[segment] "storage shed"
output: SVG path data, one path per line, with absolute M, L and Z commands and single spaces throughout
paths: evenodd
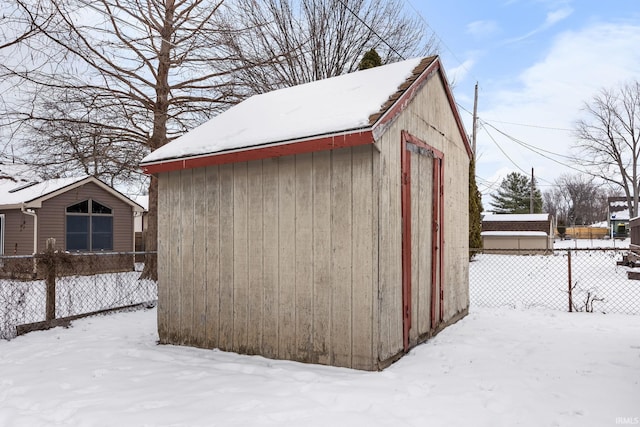
M 552 218 L 550 214 L 545 213 L 541 214 L 488 214 L 483 217 L 481 234 L 483 242 L 483 248 L 491 250 L 503 250 L 507 251 L 520 250 L 552 250 L 554 238 Z
M 144 158 L 142 169 L 158 177 L 158 269 L 159 281 L 158 330 L 161 343 L 190 345 L 299 361 L 378 371 L 468 312 L 468 175 L 471 150 L 441 63 L 437 56 L 409 60 L 251 97 Z

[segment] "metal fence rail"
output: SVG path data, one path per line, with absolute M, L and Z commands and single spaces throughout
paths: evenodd
M 489 307 L 535 308 L 539 307 L 557 310 L 633 314 L 640 315 L 640 280 L 630 280 L 627 274 L 632 268 L 618 264 L 626 253 L 624 249 L 602 248 L 604 249 L 566 249 L 550 251 L 495 251 L 473 250 L 469 273 L 471 305 Z
M 25 257 L 0 257 L 0 339 L 9 339 L 16 336 L 16 326 L 48 320 L 93 313 L 157 300 L 157 285 L 155 281 L 140 278 L 145 261 L 152 257 L 157 257 L 155 253 L 129 252 L 131 253 L 88 253 L 80 254 L 56 253 L 53 259 L 47 257 L 43 254 Z M 53 293 L 51 293 L 51 282 L 53 282 Z M 52 266 L 56 268 L 50 275 Z

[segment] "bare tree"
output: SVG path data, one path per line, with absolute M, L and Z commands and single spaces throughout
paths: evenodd
M 48 174 L 63 175 L 71 170 L 82 170 L 110 181 L 135 173 L 139 159 L 251 94 L 353 71 L 363 53 L 374 47 L 386 61 L 431 50 L 434 38 L 427 38 L 419 21 L 402 14 L 402 3 L 398 0 L 268 0 L 264 2 L 249 0 L 43 0 L 37 3 L 18 0 L 17 10 L 35 32 L 27 31 L 19 43 L 7 47 L 17 60 L 0 64 L 0 77 L 14 88 L 11 104 L 0 118 L 16 146 L 34 163 L 43 166 Z M 149 188 L 149 209 L 146 249 L 157 249 L 157 181 L 151 176 Z M 143 276 L 155 278 L 156 266 L 148 263 Z
M 29 163 L 37 168 L 39 174 L 45 177 L 56 177 L 77 174 L 80 170 L 85 174 L 94 176 L 113 186 L 123 185 L 140 179 L 140 174 L 131 166 L 139 163 L 144 152 L 139 146 L 137 140 L 140 136 L 126 127 L 126 120 L 106 109 L 98 110 L 88 105 L 86 100 L 79 100 L 79 106 L 67 100 L 59 100 L 58 102 L 44 101 L 42 106 L 46 115 L 38 116 L 34 113 L 29 113 L 29 120 L 24 123 L 25 133 L 32 140 L 23 144 L 29 148 Z M 75 116 L 74 108 L 79 108 L 83 114 Z M 91 117 L 96 114 L 100 114 L 98 118 Z
M 576 145 L 579 151 L 576 161 L 579 165 L 586 167 L 591 174 L 621 189 L 628 201 L 630 217 L 635 217 L 638 212 L 640 177 L 638 168 L 640 157 L 640 82 L 636 81 L 611 90 L 604 89 L 583 107 L 587 117 L 579 121 L 576 126 L 576 133 L 578 140 Z
M 14 53 L 29 55 L 31 60 L 0 65 L 0 74 L 20 84 L 20 102 L 7 109 L 6 119 L 15 140 L 21 140 L 28 153 L 38 161 L 37 154 L 63 143 L 65 147 L 53 152 L 49 166 L 68 160 L 62 171 L 79 161 L 86 170 L 99 159 L 111 167 L 128 164 L 130 171 L 135 169 L 140 158 L 240 100 L 242 96 L 232 76 L 239 70 L 228 66 L 231 61 L 239 67 L 262 64 L 266 58 L 236 58 L 224 44 L 229 37 L 220 30 L 219 16 L 224 8 L 222 1 L 202 0 L 68 0 L 64 2 L 49 1 L 46 13 L 36 13 L 45 6 L 21 3 L 24 14 L 33 18 L 32 26 L 41 30 L 38 37 L 31 37 Z M 148 240 L 145 245 L 149 251 L 157 249 L 157 182 L 152 176 L 149 188 Z M 156 274 L 156 265 L 148 265 L 144 275 L 153 278 Z M 115 163 L 112 156 L 103 157 L 107 152 L 120 154 Z
M 404 12 L 404 3 L 398 0 L 237 0 L 234 15 L 224 20 L 234 28 L 251 28 L 240 37 L 234 35 L 238 32 L 227 31 L 235 36 L 227 42 L 237 57 L 259 57 L 263 55 L 280 59 L 259 68 L 246 69 L 237 76 L 252 94 L 295 85 L 356 71 L 360 60 L 367 51 L 374 49 L 378 52 L 383 63 L 394 62 L 404 58 L 435 53 L 437 49 L 436 39 L 419 18 Z M 278 57 L 283 51 L 287 54 Z
M 551 188 L 553 189 L 545 191 L 542 195 L 543 199 L 543 211 L 552 215 L 557 220 L 558 224 L 563 225 L 567 223 L 568 213 L 565 197 L 564 198 L 565 193 L 558 188 Z
M 544 193 L 543 198 L 546 211 L 553 214 L 560 223 L 568 224 L 589 225 L 606 219 L 607 212 L 606 201 L 608 194 L 606 187 L 591 176 L 584 174 L 564 174 L 555 180 L 555 187 Z
M 0 17 L 0 50 L 6 49 L 15 45 L 19 45 L 40 32 L 41 28 L 46 27 L 52 18 L 52 15 L 42 8 L 40 0 L 35 0 L 29 1 L 32 7 L 28 8 L 25 1 L 21 0 L 2 0 L 0 3 L 2 6 L 2 14 Z

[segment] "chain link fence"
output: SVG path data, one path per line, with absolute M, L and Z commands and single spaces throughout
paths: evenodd
M 487 307 L 542 308 L 567 311 L 615 313 L 640 315 L 640 280 L 629 279 L 629 273 L 637 270 L 625 265 L 624 261 L 627 250 L 606 248 L 604 249 L 565 249 L 549 251 L 508 251 L 472 250 L 469 274 L 471 305 Z
M 0 339 L 15 338 L 18 326 L 88 314 L 145 303 L 157 301 L 157 282 L 139 278 L 146 262 L 155 262 L 156 253 L 144 252 L 116 253 L 95 253 L 73 254 L 62 252 L 57 252 L 50 254 L 40 254 L 33 256 L 21 256 L 0 257 Z

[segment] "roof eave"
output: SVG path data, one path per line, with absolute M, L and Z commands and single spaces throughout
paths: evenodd
M 18 210 L 24 208 L 40 208 L 41 206 L 41 202 L 25 202 L 23 203 L 1 204 L 0 205 L 0 210 Z
M 370 126 L 355 129 L 311 137 L 295 139 L 219 152 L 178 158 L 168 159 L 142 163 L 141 168 L 144 173 L 151 174 L 231 163 L 241 162 L 286 156 L 289 155 L 302 154 L 370 144 L 374 143 L 373 133 Z

